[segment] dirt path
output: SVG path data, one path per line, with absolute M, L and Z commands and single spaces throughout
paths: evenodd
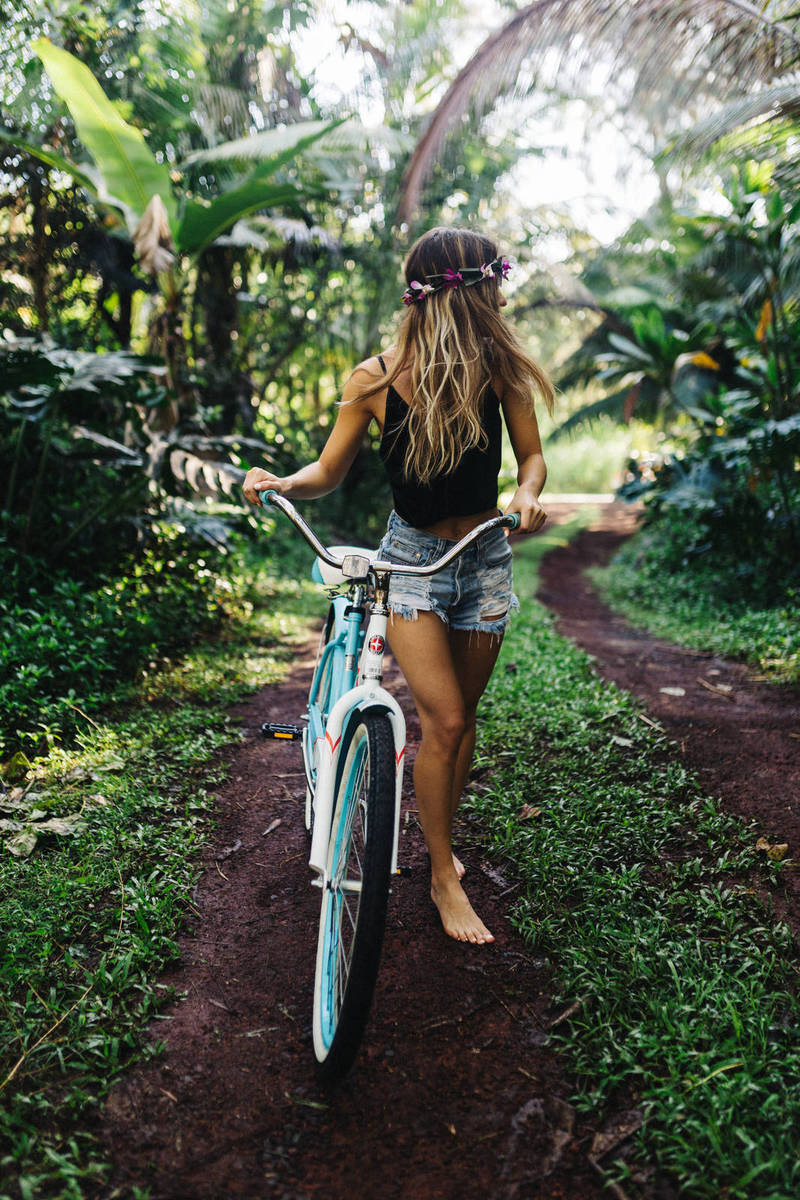
M 635 694 L 676 742 L 685 763 L 697 771 L 708 792 L 720 798 L 728 810 L 757 823 L 759 833 L 773 843 L 788 843 L 788 856 L 798 862 L 784 865 L 785 894 L 774 902 L 780 914 L 800 933 L 800 690 L 762 683 L 755 669 L 722 658 L 710 652 L 680 648 L 635 629 L 601 602 L 583 571 L 590 565 L 605 565 L 619 545 L 636 527 L 639 511 L 620 502 L 604 505 L 601 517 L 567 546 L 545 556 L 540 576 L 539 599 L 557 614 L 557 629 L 596 657 L 599 674 Z M 548 505 L 553 521 L 564 519 L 575 506 Z M 665 687 L 681 687 L 685 694 L 677 696 L 660 691 Z M 721 685 L 730 691 L 712 691 Z
M 104 1198 L 130 1197 L 134 1186 L 150 1186 L 153 1200 L 225 1200 L 229 1197 L 343 1200 L 353 1194 L 401 1200 L 587 1200 L 601 1195 L 599 1178 L 587 1159 L 594 1131 L 580 1124 L 566 1099 L 573 1087 L 557 1057 L 544 1044 L 555 1012 L 549 1005 L 547 963 L 533 957 L 505 920 L 509 882 L 483 858 L 467 823 L 459 830 L 471 896 L 498 940 L 483 949 L 457 944 L 443 934 L 428 896 L 427 861 L 413 809 L 405 817 L 400 860 L 413 871 L 395 886 L 374 1010 L 360 1058 L 349 1080 L 336 1091 L 325 1091 L 313 1080 L 310 1011 L 319 894 L 308 885 L 307 844 L 300 811 L 305 793 L 297 744 L 265 743 L 256 732 L 262 719 L 292 719 L 302 713 L 310 675 L 310 648 L 290 681 L 238 708 L 248 736 L 233 762 L 230 781 L 220 796 L 221 823 L 194 898 L 196 918 L 181 940 L 181 962 L 163 980 L 185 995 L 153 1023 L 152 1037 L 166 1040 L 165 1054 L 132 1072 L 111 1092 L 102 1130 L 116 1175 Z M 409 713 L 410 701 L 395 672 L 387 682 Z M 410 721 L 412 747 L 419 729 Z
M 293 719 L 303 710 L 313 654 L 309 647 L 289 683 L 255 697 L 237 710 L 249 736 L 234 759 L 229 785 L 220 793 L 220 825 L 194 898 L 196 918 L 181 940 L 181 961 L 164 980 L 185 995 L 153 1023 L 152 1037 L 166 1040 L 165 1055 L 131 1072 L 111 1093 L 103 1130 L 116 1175 L 104 1199 L 130 1197 L 134 1186 L 150 1186 L 153 1200 L 302 1200 L 320 1195 L 336 1200 L 353 1194 L 412 1200 L 581 1200 L 602 1195 L 588 1157 L 594 1130 L 580 1123 L 566 1100 L 572 1088 L 559 1059 L 544 1046 L 555 1011 L 549 1004 L 547 964 L 533 957 L 505 921 L 508 881 L 482 857 L 476 836 L 465 822 L 459 830 L 473 900 L 498 938 L 493 947 L 478 949 L 453 943 L 442 934 L 427 894 L 427 863 L 412 801 L 407 795 L 401 858 L 413 873 L 396 884 L 373 1015 L 359 1061 L 349 1080 L 336 1091 L 324 1091 L 314 1081 L 310 1040 L 310 1006 L 318 895 L 308 884 L 306 837 L 302 825 L 303 781 L 298 747 L 263 742 L 256 732 L 263 719 Z M 571 546 L 550 553 L 543 564 L 540 598 L 558 613 L 560 629 L 595 655 L 599 672 L 642 698 L 713 792 L 732 810 L 756 819 L 767 838 L 800 847 L 800 744 L 789 735 L 800 731 L 800 695 L 758 683 L 749 669 L 701 652 L 681 650 L 634 630 L 602 606 L 582 573 L 585 565 L 604 562 L 637 522 L 631 509 L 613 503 Z M 800 879 L 787 869 L 786 915 L 796 924 L 800 915 Z M 410 701 L 395 672 L 387 681 L 409 713 Z M 731 685 L 730 700 L 697 682 Z M 665 695 L 662 686 L 684 687 L 684 697 Z M 570 508 L 552 505 L 553 521 L 563 518 Z M 660 1197 L 672 1194 L 668 1185 L 651 1181 Z M 409 732 L 412 750 L 419 730 L 412 720 Z

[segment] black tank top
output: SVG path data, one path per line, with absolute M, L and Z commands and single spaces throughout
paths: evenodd
M 483 402 L 482 423 L 489 442 L 485 448 L 473 447 L 463 452 L 452 473 L 435 476 L 428 485 L 404 476 L 404 463 L 409 442 L 407 420 L 408 407 L 391 383 L 387 390 L 386 409 L 380 451 L 392 489 L 395 512 L 407 523 L 418 528 L 428 527 L 448 517 L 469 516 L 490 510 L 498 504 L 498 479 L 501 463 L 502 426 L 499 400 L 492 388 L 487 389 Z M 382 369 L 387 373 L 382 357 L 378 356 Z

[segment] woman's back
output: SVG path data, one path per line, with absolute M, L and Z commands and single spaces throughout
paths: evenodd
M 380 452 L 392 490 L 395 511 L 409 524 L 422 529 L 427 529 L 450 519 L 488 512 L 496 507 L 502 447 L 502 424 L 498 397 L 491 386 L 484 394 L 480 409 L 480 418 L 485 440 L 464 450 L 451 471 L 438 473 L 425 483 L 406 471 L 409 449 L 408 404 L 392 382 L 387 389 Z

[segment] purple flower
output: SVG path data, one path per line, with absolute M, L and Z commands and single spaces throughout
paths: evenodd
M 483 263 L 480 268 L 482 278 L 489 278 L 494 277 L 494 272 L 493 267 L 491 263 Z
M 407 306 L 413 303 L 422 296 L 424 292 L 423 285 L 414 279 L 406 290 L 403 295 L 403 302 Z
M 508 277 L 511 269 L 511 264 L 506 258 L 502 258 L 500 265 L 502 275 L 504 279 Z
M 419 300 L 423 299 L 429 294 L 435 290 L 431 284 L 423 284 L 418 281 L 413 280 L 403 295 L 403 303 L 407 306 Z
M 454 288 L 458 287 L 459 283 L 463 282 L 461 271 L 455 271 L 448 268 L 444 273 L 444 281 L 443 286 Z

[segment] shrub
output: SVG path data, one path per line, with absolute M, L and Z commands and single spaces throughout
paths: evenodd
M 223 613 L 223 593 L 214 551 L 194 545 L 173 527 L 163 526 L 157 541 L 138 557 L 128 556 L 115 571 L 97 579 L 90 588 L 64 571 L 48 572 L 43 561 L 6 556 L 0 567 L 9 585 L 0 601 L 0 706 L 5 724 L 0 732 L 0 753 L 41 749 L 41 744 L 68 735 L 81 711 L 94 711 L 110 696 L 119 680 L 133 676 L 144 663 L 190 641 L 213 627 Z

